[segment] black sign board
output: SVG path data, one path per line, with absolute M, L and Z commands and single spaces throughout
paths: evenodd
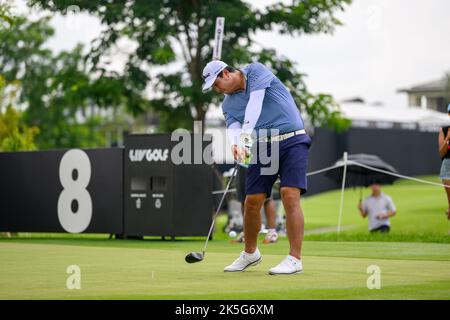
M 207 236 L 212 219 L 212 182 L 213 176 L 211 166 L 202 159 L 203 152 L 211 146 L 211 142 L 203 141 L 201 135 L 185 135 L 184 142 L 188 141 L 187 148 L 181 151 L 180 141 L 171 141 L 171 134 L 157 134 L 153 135 L 128 135 L 125 140 L 125 168 L 124 187 L 125 209 L 124 233 L 128 236 L 141 236 L 145 235 L 162 236 Z M 179 158 L 174 159 L 180 155 L 189 160 L 181 163 Z M 188 153 L 193 157 L 186 157 Z
M 0 153 L 0 231 L 21 232 L 122 233 L 123 229 L 123 149 L 94 149 L 84 150 L 78 149 L 26 152 Z

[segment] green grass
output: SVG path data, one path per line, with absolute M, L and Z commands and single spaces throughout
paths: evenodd
M 201 249 L 203 241 L 122 241 L 98 239 L 78 239 L 78 244 L 64 245 L 46 240 L 41 243 L 12 239 L 0 241 L 0 299 L 448 299 L 450 295 L 450 244 L 426 244 L 367 242 L 305 242 L 303 255 L 305 274 L 290 276 L 269 276 L 266 271 L 281 260 L 286 252 L 287 242 L 283 240 L 273 245 L 260 246 L 265 258 L 261 264 L 243 273 L 226 274 L 222 271 L 224 266 L 230 263 L 241 249 L 241 245 L 231 244 L 226 241 L 213 241 L 210 245 L 205 261 L 195 264 L 184 263 L 184 257 L 187 252 Z M 69 265 L 78 265 L 81 269 L 81 290 L 68 290 L 66 286 L 66 270 Z M 369 276 L 366 272 L 369 265 L 378 265 L 381 269 L 381 290 L 367 290 L 366 281 Z
M 389 235 L 369 235 L 368 230 L 368 221 L 360 216 L 357 207 L 360 195 L 360 189 L 346 189 L 344 197 L 344 205 L 342 219 L 342 226 L 349 228 L 342 231 L 338 240 L 335 232 L 330 234 L 307 235 L 305 240 L 344 241 L 387 241 L 428 242 L 441 242 L 450 243 L 450 222 L 446 217 L 447 201 L 444 189 L 434 186 L 421 184 L 410 181 L 401 180 L 390 186 L 383 186 L 382 191 L 392 197 L 397 208 L 397 215 L 391 218 L 391 231 Z M 332 191 L 304 198 L 302 202 L 305 218 L 305 230 L 329 227 L 336 227 L 338 222 L 340 191 Z M 435 177 L 420 177 L 424 179 L 435 182 L 441 182 Z M 370 188 L 363 189 L 363 198 L 370 194 Z
M 288 243 L 286 238 L 281 238 L 277 244 L 259 245 L 265 259 L 261 264 L 243 273 L 227 274 L 222 271 L 224 266 L 233 261 L 243 246 L 230 243 L 227 235 L 222 232 L 226 219 L 223 215 L 219 217 L 214 240 L 210 242 L 205 261 L 195 264 L 186 264 L 184 260 L 185 253 L 202 250 L 204 238 L 185 238 L 172 241 L 162 241 L 157 238 L 147 237 L 144 241 L 134 240 L 108 240 L 108 235 L 25 234 L 12 238 L 0 238 L 0 299 L 450 299 L 450 254 L 449 223 L 444 214 L 446 203 L 444 191 L 436 187 L 402 181 L 392 186 L 386 187 L 382 190 L 391 195 L 396 203 L 399 214 L 391 220 L 392 230 L 389 235 L 372 235 L 367 232 L 367 221 L 360 217 L 356 208 L 359 197 L 359 190 L 346 189 L 343 222 L 344 229 L 338 238 L 336 232 L 306 235 L 303 250 L 304 274 L 291 276 L 269 276 L 266 271 L 281 260 L 287 252 Z M 305 213 L 306 229 L 311 230 L 337 226 L 340 192 L 334 191 L 303 199 L 302 204 Z M 81 290 L 66 289 L 66 270 L 69 265 L 78 265 L 81 269 Z M 370 290 L 365 286 L 369 275 L 366 271 L 371 264 L 381 267 L 381 290 Z

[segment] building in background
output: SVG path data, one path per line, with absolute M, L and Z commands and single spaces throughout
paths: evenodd
M 443 113 L 447 113 L 447 107 L 450 100 L 450 73 L 446 74 L 448 75 L 441 79 L 419 85 L 414 86 L 408 89 L 401 89 L 397 91 L 400 93 L 406 93 L 408 96 L 408 105 L 411 107 L 420 107 L 424 109 L 430 110 L 434 110 Z
M 389 106 L 378 103 L 370 104 L 365 103 L 364 100 L 347 100 L 340 103 L 341 111 L 346 118 L 352 120 L 352 128 L 385 129 L 397 129 L 433 132 L 437 132 L 441 126 L 448 125 L 449 121 L 447 112 L 443 113 L 430 109 L 412 106 L 407 107 L 393 106 Z

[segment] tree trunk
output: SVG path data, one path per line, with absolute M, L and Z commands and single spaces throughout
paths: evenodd
M 203 106 L 202 104 L 199 104 L 195 106 L 196 112 L 197 113 L 195 118 L 193 119 L 196 121 L 201 121 L 201 133 L 203 136 L 205 129 L 205 119 L 206 111 Z

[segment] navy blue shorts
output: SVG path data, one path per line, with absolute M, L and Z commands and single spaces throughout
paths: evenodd
M 253 194 L 266 193 L 268 198 L 271 196 L 272 188 L 279 175 L 280 179 L 280 187 L 295 187 L 300 189 L 301 194 L 307 193 L 307 178 L 306 176 L 308 164 L 308 154 L 311 143 L 311 138 L 305 134 L 303 135 L 297 135 L 279 142 L 279 163 L 278 170 L 275 174 L 269 175 L 261 175 L 261 168 L 266 167 L 270 167 L 270 163 L 265 165 L 261 164 L 259 157 L 257 157 L 257 163 L 251 164 L 248 170 L 246 180 L 246 194 Z M 267 155 L 271 155 L 271 147 L 270 143 L 265 143 L 267 147 Z

